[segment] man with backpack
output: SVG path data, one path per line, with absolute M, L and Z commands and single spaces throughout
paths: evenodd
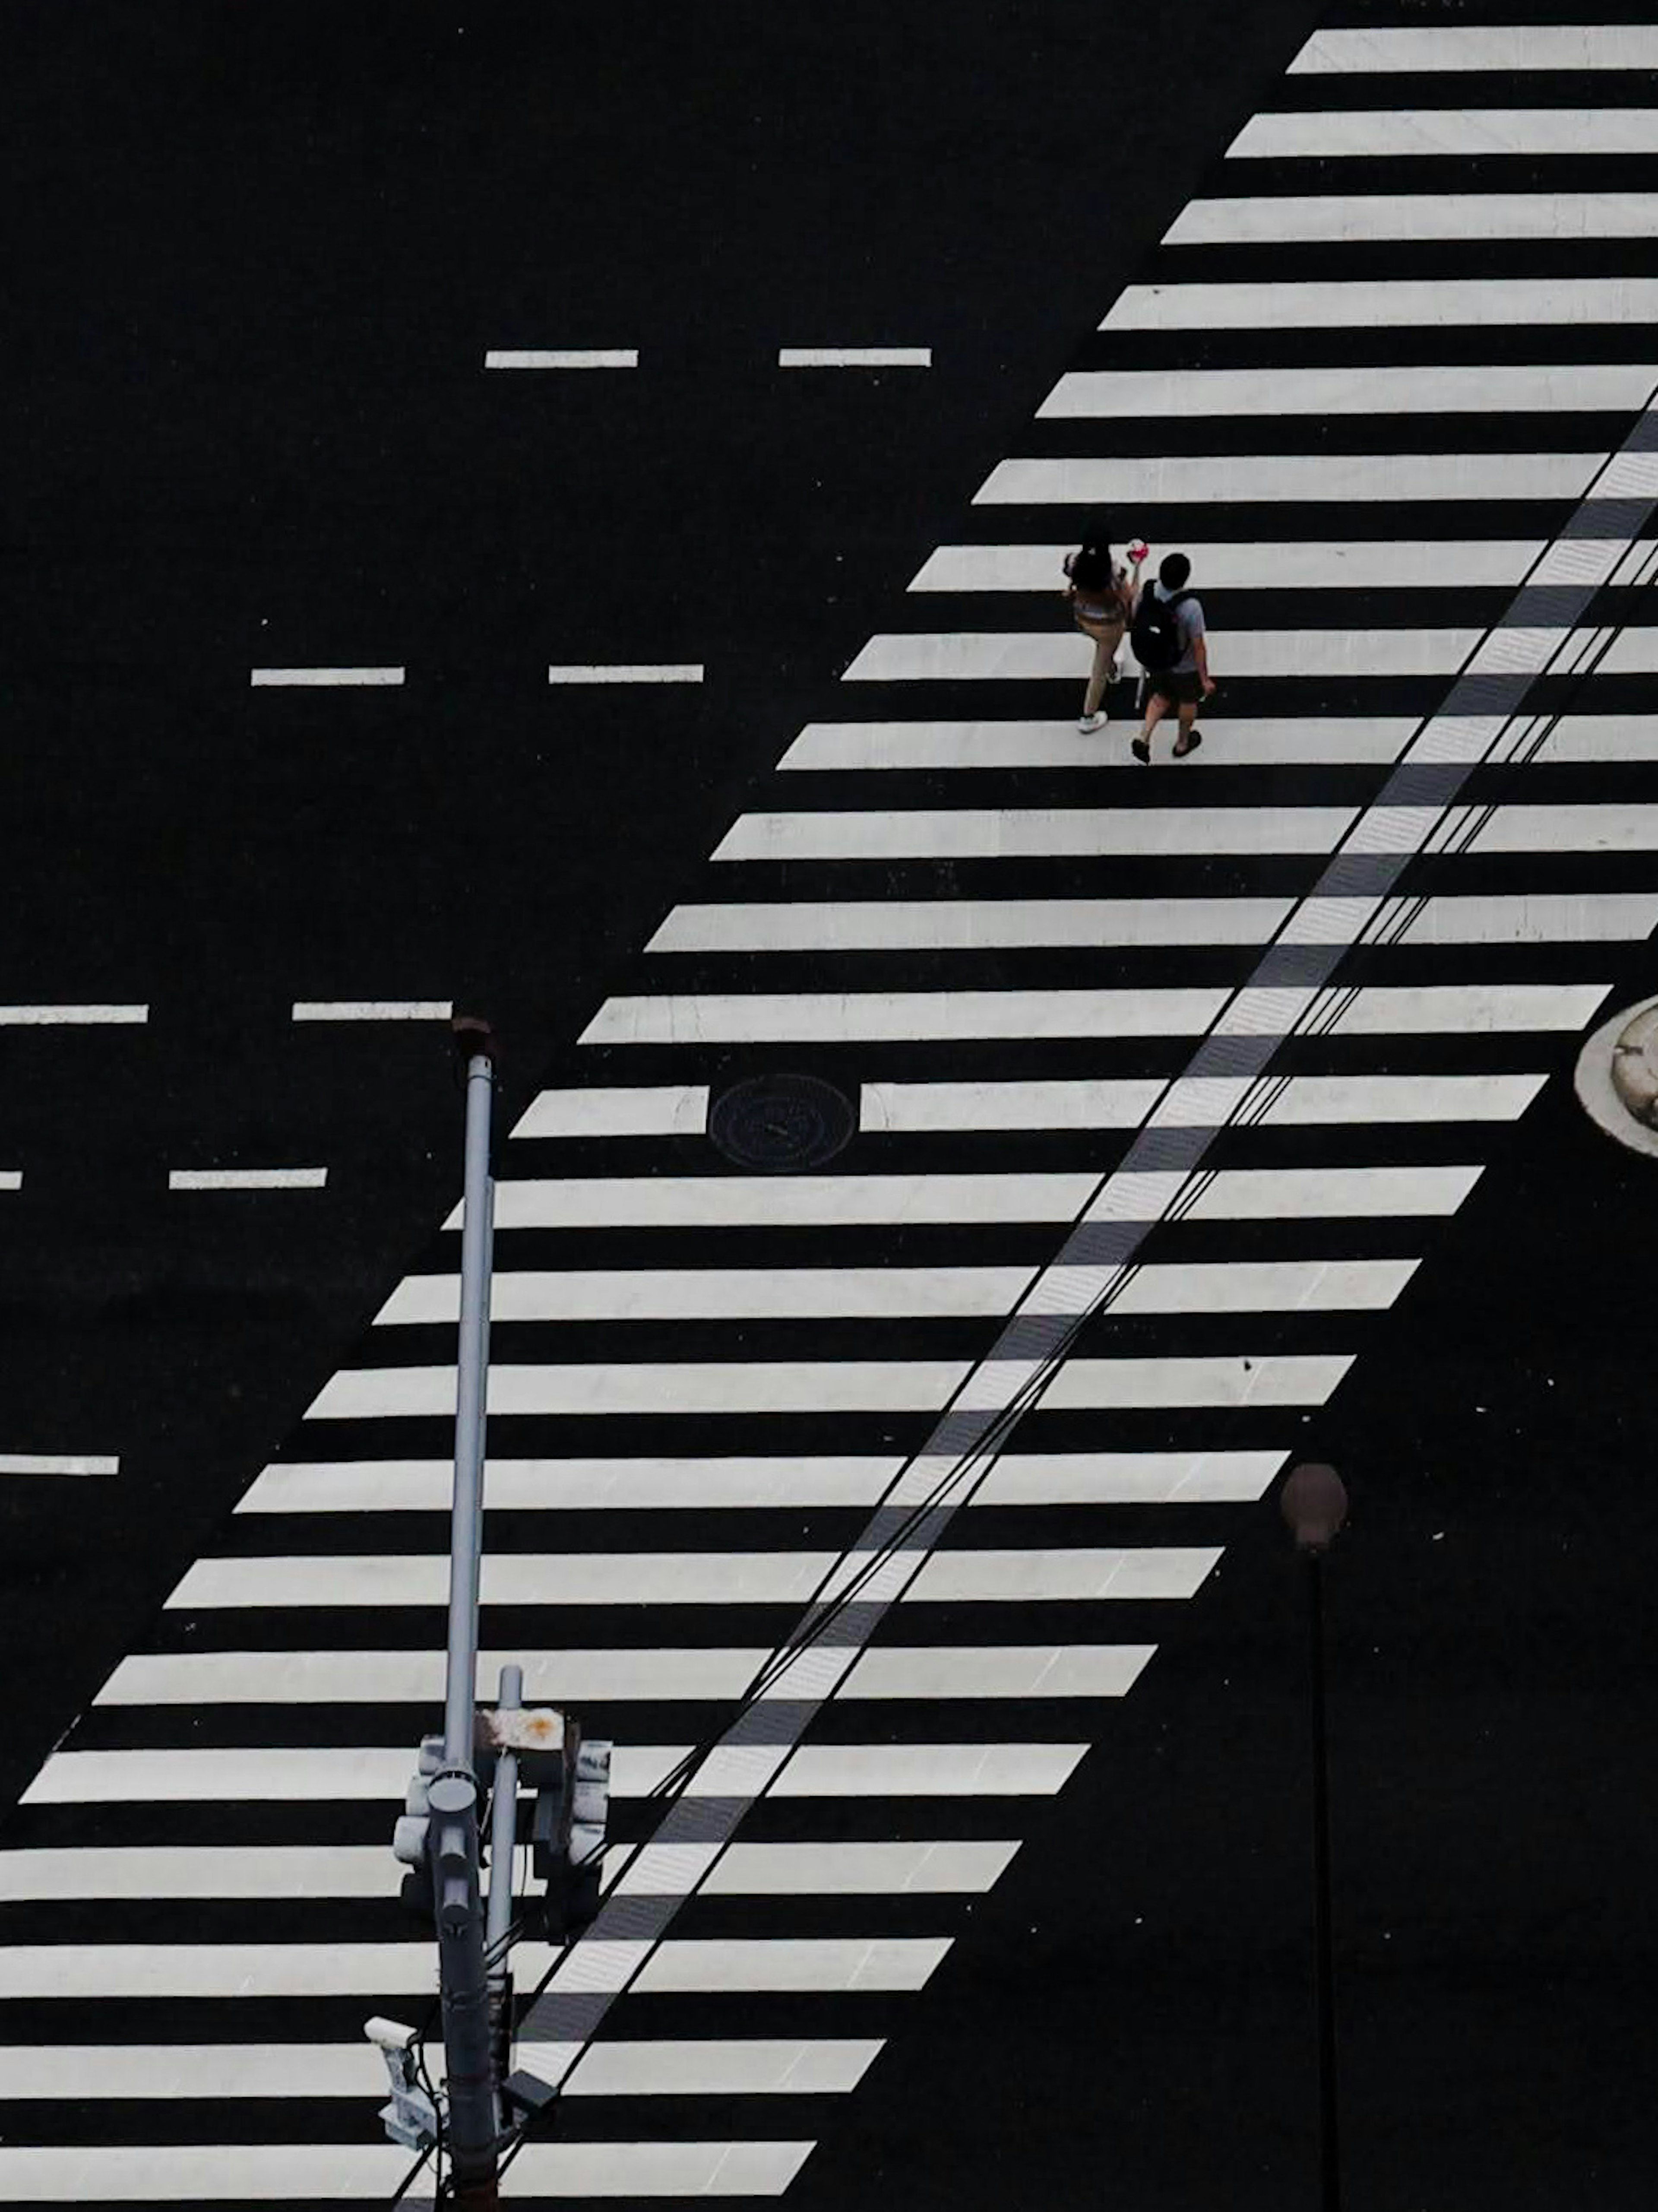
M 1192 565 L 1185 553 L 1173 552 L 1162 560 L 1156 580 L 1141 589 L 1130 629 L 1131 647 L 1146 675 L 1144 727 L 1130 745 L 1136 760 L 1150 765 L 1151 733 L 1169 708 L 1177 713 L 1180 731 L 1173 749 L 1175 758 L 1185 758 L 1201 744 L 1201 734 L 1194 726 L 1199 702 L 1212 696 L 1216 687 L 1208 671 L 1205 619 L 1200 602 L 1187 588 Z

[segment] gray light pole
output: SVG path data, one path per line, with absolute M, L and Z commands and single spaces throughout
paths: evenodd
M 443 1764 L 430 1786 L 431 1841 L 448 2104 L 447 2136 L 455 2200 L 462 2205 L 491 2209 L 497 2205 L 498 2118 L 481 1881 L 475 1713 L 494 1188 L 489 1162 L 494 1045 L 488 1024 L 462 1018 L 453 1026 L 467 1053 L 465 1182 Z
M 1339 2212 L 1340 2183 L 1325 1689 L 1322 1556 L 1346 1519 L 1346 1489 L 1332 1467 L 1309 1462 L 1291 1470 L 1279 1502 L 1304 1564 L 1308 1623 L 1312 1746 L 1313 1832 L 1315 1885 L 1315 1968 L 1321 2212 Z

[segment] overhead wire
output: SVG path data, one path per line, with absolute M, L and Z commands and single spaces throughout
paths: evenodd
M 817 1647 L 910 1536 L 977 1468 L 978 1472 L 950 1510 L 970 1500 L 1001 1452 L 1007 1436 L 1044 1395 L 1084 1330 L 1116 1304 L 1145 1264 L 1135 1257 L 1119 1265 L 1088 1305 L 1066 1319 L 1059 1338 L 987 1423 L 983 1434 L 964 1450 L 831 1596 L 824 1596 L 853 1553 L 842 1553 L 823 1577 L 801 1624 L 756 1669 L 716 1737 L 690 1749 L 643 1795 L 647 1804 L 680 1795 L 722 1741 L 801 1657 Z M 1545 668 L 1533 681 L 1564 678 L 1575 686 L 1569 700 L 1549 713 L 1526 715 L 1527 731 L 1501 758 L 1494 757 L 1515 716 L 1505 717 L 1474 769 L 1529 765 L 1553 734 L 1582 684 L 1596 673 L 1628 622 L 1594 624 L 1571 666 Z M 1473 805 L 1452 799 L 1411 858 L 1466 854 L 1497 811 L 1497 799 Z M 1383 896 L 1347 951 L 1400 944 L 1428 908 L 1429 893 Z M 1352 982 L 1324 985 L 1295 1016 L 1279 1042 L 1329 1035 L 1349 1010 L 1363 985 Z M 1258 1126 L 1295 1078 L 1270 1069 L 1252 1079 L 1216 1126 L 1218 1132 Z M 1185 1218 L 1214 1181 L 1218 1170 L 1201 1165 L 1188 1171 L 1146 1229 L 1146 1235 Z M 1616 572 L 1597 590 L 1647 591 L 1658 580 L 1658 546 L 1646 571 L 1619 585 Z M 540 2115 L 530 2114 L 519 2124 L 501 2162 L 504 2174 Z M 908 1455 L 874 1509 L 882 1511 L 923 1454 Z M 1074 1235 L 1117 1170 L 1106 1170 L 1071 1223 Z M 1168 1078 L 1137 1126 L 1143 1133 L 1181 1076 Z M 542 1996 L 569 1948 L 557 1950 L 527 2002 Z M 580 1863 L 588 1867 L 618 1846 L 608 1837 Z M 1432 849 L 1430 842 L 1446 823 L 1461 814 L 1445 845 Z M 1276 945 L 1305 896 L 1281 920 L 1263 950 Z M 649 1839 L 628 1844 L 620 1880 Z M 1492 624 L 1469 653 L 1458 680 L 1486 639 L 1503 626 Z M 1037 1269 L 1022 1297 L 1028 1297 L 1049 1270 Z M 1438 717 L 1437 710 L 1420 721 L 1411 744 Z M 884 1608 L 901 1601 L 903 1589 L 881 1601 Z M 1582 626 L 1576 623 L 1562 644 L 1570 647 Z M 1351 823 L 1330 857 L 1339 854 L 1353 826 Z M 1223 1007 L 1203 1034 L 1212 1036 Z M 1408 764 L 1408 744 L 1394 769 Z M 929 1554 L 918 1551 L 915 1572 Z

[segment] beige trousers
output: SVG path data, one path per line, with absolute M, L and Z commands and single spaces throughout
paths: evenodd
M 1090 716 L 1098 711 L 1110 679 L 1111 671 L 1121 647 L 1126 628 L 1121 622 L 1104 624 L 1090 623 L 1078 617 L 1076 626 L 1094 641 L 1095 651 L 1084 705 L 1084 714 Z

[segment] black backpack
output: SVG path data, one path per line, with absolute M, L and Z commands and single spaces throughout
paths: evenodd
M 1181 603 L 1191 595 L 1185 589 L 1161 599 L 1149 583 L 1141 593 L 1131 628 L 1130 641 L 1135 656 L 1143 668 L 1154 672 L 1171 669 L 1181 655 L 1182 646 L 1176 615 Z

